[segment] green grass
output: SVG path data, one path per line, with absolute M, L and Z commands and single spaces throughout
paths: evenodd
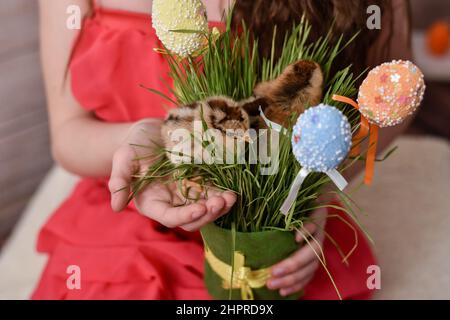
M 244 25 L 243 32 L 238 36 L 234 35 L 230 27 L 231 20 L 227 19 L 227 29 L 215 42 L 209 37 L 208 46 L 200 56 L 190 57 L 182 61 L 173 55 L 166 55 L 170 68 L 170 73 L 174 86 L 170 89 L 175 97 L 177 105 L 187 104 L 215 95 L 225 95 L 237 100 L 250 97 L 257 82 L 275 78 L 290 64 L 301 59 L 312 60 L 320 64 L 324 72 L 325 81 L 323 102 L 337 107 L 349 118 L 353 130 L 357 129 L 359 118 L 358 111 L 344 104 L 335 102 L 331 98 L 334 93 L 353 98 L 357 92 L 355 85 L 356 78 L 351 71 L 351 65 L 331 75 L 331 68 L 341 52 L 349 42 L 344 43 L 342 36 L 336 44 L 330 44 L 330 34 L 314 42 L 309 41 L 311 26 L 304 18 L 298 26 L 293 27 L 289 36 L 285 37 L 281 56 L 277 61 L 274 56 L 274 45 L 271 57 L 263 59 L 259 57 L 256 44 L 252 45 L 249 32 Z M 162 149 L 159 158 L 145 174 L 138 176 L 134 183 L 132 196 L 148 184 L 158 179 L 180 180 L 200 176 L 204 177 L 204 182 L 224 190 L 231 190 L 238 195 L 237 201 L 230 213 L 220 218 L 216 223 L 220 226 L 230 228 L 234 223 L 237 231 L 248 232 L 261 231 L 270 228 L 289 230 L 296 228 L 301 228 L 308 215 L 317 205 L 315 201 L 321 193 L 324 185 L 328 184 L 330 180 L 326 175 L 319 173 L 312 173 L 305 180 L 297 198 L 296 202 L 288 216 L 282 215 L 279 210 L 290 189 L 291 184 L 301 167 L 294 157 L 291 150 L 291 128 L 287 128 L 287 134 L 279 136 L 279 171 L 273 175 L 261 175 L 262 164 L 245 163 L 239 164 L 201 164 L 185 163 L 176 167 L 167 160 Z M 246 144 L 246 154 L 254 151 L 254 145 Z

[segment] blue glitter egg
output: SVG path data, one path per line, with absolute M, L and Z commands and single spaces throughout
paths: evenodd
M 292 141 L 293 151 L 296 158 L 303 167 L 311 171 L 322 172 L 326 172 L 336 168 L 342 162 L 349 152 L 351 145 L 351 127 L 349 121 L 341 111 L 334 107 L 322 104 L 307 109 L 298 119 L 296 124 L 293 129 Z

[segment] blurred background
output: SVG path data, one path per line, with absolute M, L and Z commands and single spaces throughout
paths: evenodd
M 2 270 L 12 267 L 3 256 L 7 254 L 18 261 L 31 252 L 32 248 L 27 248 L 23 253 L 12 247 L 22 243 L 19 235 L 14 234 L 14 238 L 9 245 L 5 245 L 31 198 L 53 165 L 50 154 L 46 109 L 39 61 L 38 34 L 37 1 L 29 0 L 1 0 L 0 5 L 0 176 L 0 277 L 0 299 L 7 285 L 16 286 L 13 282 L 6 281 Z M 445 29 L 435 25 L 434 31 L 430 31 L 431 26 L 438 21 L 444 21 L 448 26 L 450 22 L 450 1 L 434 0 L 411 0 L 413 23 L 413 46 L 415 57 L 415 62 L 424 72 L 427 84 L 426 98 L 413 124 L 406 134 L 413 138 L 406 141 L 402 152 L 404 161 L 418 156 L 405 153 L 409 150 L 417 149 L 415 137 L 422 137 L 416 141 L 430 147 L 430 152 L 435 152 L 439 148 L 444 150 L 436 156 L 445 158 L 436 165 L 450 166 L 449 148 L 450 130 L 450 48 L 448 44 L 445 52 L 438 56 L 426 44 L 431 32 L 438 46 L 445 38 Z M 58 183 L 61 187 L 73 185 L 74 177 L 60 179 Z M 44 218 L 35 221 L 30 218 L 22 223 L 22 228 L 29 228 L 28 224 L 39 224 Z M 26 210 L 27 214 L 37 214 L 35 206 Z M 433 170 L 432 164 L 423 166 L 423 170 Z M 24 297 L 7 290 L 11 297 Z M 433 190 L 437 193 L 448 189 L 449 179 L 444 190 Z M 445 291 L 450 299 L 450 286 Z M 449 214 L 447 207 L 435 210 L 442 210 Z M 32 232 L 36 233 L 39 226 L 35 225 Z M 2 253 L 1 247 L 12 252 Z M 31 247 L 33 239 L 26 244 Z M 448 174 L 448 170 L 438 174 Z M 411 193 L 410 198 L 414 199 L 415 195 Z M 448 259 L 447 269 L 450 265 L 450 259 Z M 396 167 L 390 167 L 395 173 Z M 376 184 L 373 191 L 378 189 Z M 381 184 L 380 191 L 384 188 Z
M 52 162 L 49 150 L 49 141 L 45 100 L 39 62 L 37 1 L 29 0 L 7 0 L 0 2 L 0 137 L 0 243 L 5 240 L 31 196 L 51 166 Z

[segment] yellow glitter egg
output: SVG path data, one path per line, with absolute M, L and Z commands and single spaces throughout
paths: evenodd
M 381 127 L 393 126 L 401 123 L 404 119 L 415 111 L 422 101 L 425 89 L 424 77 L 419 68 L 409 61 L 402 61 L 400 60 L 382 64 L 371 70 L 359 89 L 358 102 L 361 113 L 371 122 Z
M 202 48 L 205 40 L 205 35 L 208 31 L 208 25 L 205 7 L 201 0 L 154 0 L 152 7 L 152 24 L 158 37 L 165 47 L 172 52 L 182 57 L 188 56 Z

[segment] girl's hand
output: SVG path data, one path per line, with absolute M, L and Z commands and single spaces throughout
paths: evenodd
M 138 194 L 135 200 L 136 206 L 141 213 L 169 228 L 180 227 L 187 231 L 194 231 L 199 229 L 203 226 L 217 219 L 228 212 L 236 201 L 236 195 L 231 192 L 223 192 L 209 188 L 208 191 L 208 198 L 203 198 L 193 203 L 189 204 L 179 191 L 179 186 L 175 183 L 168 184 L 154 183 L 143 190 Z
M 314 222 L 307 223 L 303 226 L 308 232 L 296 233 L 296 241 L 303 246 L 288 258 L 278 263 L 272 267 L 272 277 L 268 280 L 267 285 L 269 289 L 279 290 L 281 296 L 286 296 L 302 290 L 309 283 L 319 265 L 318 254 L 321 258 L 321 248 L 324 237 L 324 230 L 327 214 L 327 208 L 320 208 L 313 212 L 311 216 Z M 315 239 L 308 238 L 309 244 L 306 243 L 303 236 L 308 237 L 309 232 Z
M 230 210 L 236 199 L 235 194 L 230 192 L 222 192 L 212 189 L 207 190 L 208 197 L 191 204 L 187 204 L 184 198 L 178 191 L 178 187 L 175 183 L 171 184 L 155 183 L 142 190 L 134 201 L 139 211 L 146 216 L 157 221 L 166 227 L 180 227 L 188 231 L 193 231 L 218 218 Z M 118 212 L 126 207 L 132 179 L 132 175 L 146 170 L 150 163 L 149 155 L 153 152 L 151 147 L 154 142 L 159 143 L 161 120 L 147 119 L 138 122 L 130 127 L 127 137 L 118 150 L 114 153 L 111 174 L 109 182 L 109 189 L 111 193 L 111 205 L 113 210 Z

